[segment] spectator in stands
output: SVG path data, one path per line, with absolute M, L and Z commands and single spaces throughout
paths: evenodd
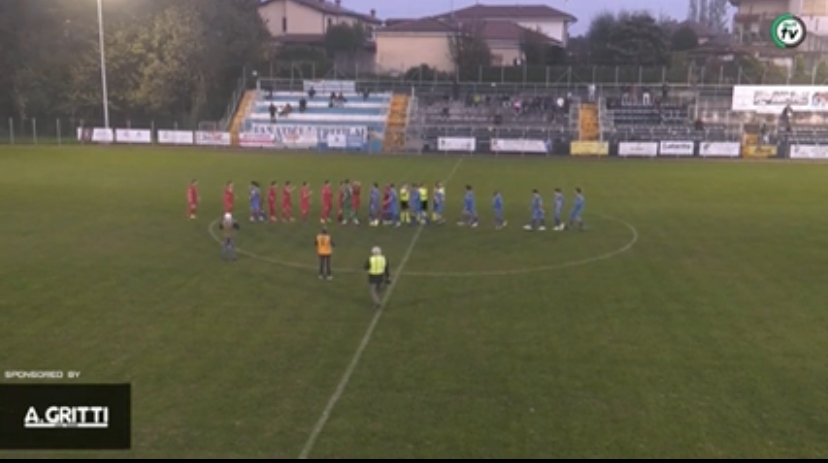
M 493 118 L 493 123 L 495 126 L 499 126 L 502 125 L 503 121 L 503 117 L 499 112 L 495 114 Z
M 642 104 L 646 106 L 650 106 L 652 103 L 651 93 L 649 89 L 648 88 L 644 88 L 642 94 Z
M 704 132 L 705 128 L 703 120 L 700 117 L 695 120 L 694 125 L 694 129 L 699 132 Z
M 792 127 L 793 111 L 791 106 L 789 104 L 784 108 L 779 120 L 784 127 L 787 133 L 792 133 Z
M 341 91 L 337 96 L 336 98 L 338 102 L 341 105 L 343 105 L 348 102 Z
M 448 120 L 450 117 L 450 111 L 448 106 L 444 106 L 441 112 L 441 116 L 444 120 Z
M 662 101 L 666 103 L 668 101 L 669 95 L 669 85 L 665 82 L 662 87 Z
M 588 101 L 593 104 L 596 100 L 596 93 L 597 93 L 596 89 L 596 85 L 593 83 L 588 86 Z
M 765 122 L 762 122 L 761 126 L 760 127 L 760 136 L 761 144 L 765 145 L 769 144 L 769 131 L 767 126 Z
M 369 98 L 370 96 L 370 92 L 367 88 L 363 90 L 363 94 L 362 94 L 364 102 L 365 100 L 366 102 Z
M 300 113 L 304 113 L 307 109 L 307 101 L 305 98 L 301 98 L 299 102 L 299 109 Z
M 293 108 L 292 107 L 290 103 L 289 103 L 284 107 L 283 107 L 279 114 L 280 116 L 285 117 L 289 116 L 291 113 Z
M 269 111 L 271 122 L 275 122 L 276 118 L 277 109 L 274 103 L 272 102 L 271 102 L 268 109 Z
M 631 93 L 630 87 L 622 87 L 622 92 L 621 105 L 624 106 L 629 105 L 631 102 Z
M 513 103 L 513 109 L 515 113 L 515 116 L 520 116 L 522 111 L 522 102 L 519 100 L 515 100 Z
M 565 105 L 565 101 L 563 97 L 558 97 L 556 104 L 556 111 L 559 112 L 563 112 L 563 109 Z
M 337 101 L 337 95 L 335 92 L 331 92 L 330 97 L 330 101 L 335 104 Z
M 313 100 L 316 94 L 316 91 L 314 86 L 311 86 L 309 90 L 308 91 L 308 95 L 309 99 Z

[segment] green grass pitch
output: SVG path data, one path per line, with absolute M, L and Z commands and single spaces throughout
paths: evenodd
M 311 458 L 655 458 L 827 458 L 828 451 L 828 164 L 640 161 L 325 155 L 183 149 L 75 147 L 6 147 L 0 150 L 0 257 L 0 366 L 4 369 L 81 370 L 83 382 L 130 382 L 133 386 L 133 451 L 121 453 L 5 453 L 0 457 L 293 458 L 299 456 L 374 318 L 364 274 L 355 271 L 377 244 L 397 267 L 411 248 L 382 317 L 310 454 Z M 310 181 L 318 194 L 321 181 L 347 178 L 369 182 L 448 180 L 449 225 L 421 230 L 333 226 L 335 281 L 320 283 L 312 269 L 318 222 L 268 225 L 241 223 L 239 262 L 223 263 L 209 225 L 220 216 L 222 184 L 233 179 L 241 193 L 236 208 L 245 219 L 247 182 Z M 588 232 L 525 233 L 530 190 L 539 187 L 549 205 L 554 187 L 570 190 L 584 188 Z M 479 230 L 455 227 L 464 184 L 476 188 L 481 218 Z M 185 191 L 190 178 L 199 179 L 203 204 L 198 220 L 185 220 Z M 509 228 L 495 232 L 488 205 L 495 188 L 505 195 Z

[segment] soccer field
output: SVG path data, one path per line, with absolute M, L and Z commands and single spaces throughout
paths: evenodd
M 133 450 L 129 452 L 0 453 L 0 457 L 295 458 L 303 454 L 312 458 L 828 458 L 828 213 L 828 164 L 765 162 L 640 161 L 280 154 L 213 150 L 35 146 L 0 148 L 0 237 L 0 366 L 5 370 L 78 370 L 84 383 L 132 383 L 133 392 Z M 310 182 L 315 190 L 314 218 L 318 217 L 320 183 L 347 178 L 363 182 L 447 182 L 449 225 L 393 229 L 333 225 L 335 280 L 323 283 L 316 278 L 313 242 L 319 223 L 253 224 L 241 220 L 238 262 L 222 262 L 216 238 L 224 182 L 236 181 L 238 217 L 247 219 L 246 188 L 249 181 Z M 526 232 L 531 189 L 538 188 L 550 206 L 554 187 L 564 188 L 570 206 L 574 187 L 584 189 L 586 232 Z M 373 311 L 361 265 L 374 245 L 381 246 L 394 267 L 395 282 L 384 312 Z M 465 184 L 474 185 L 482 222 L 478 229 L 455 227 Z M 190 178 L 198 178 L 203 202 L 198 220 L 186 220 L 185 191 Z M 504 194 L 509 227 L 497 232 L 491 224 L 490 197 L 496 188 Z

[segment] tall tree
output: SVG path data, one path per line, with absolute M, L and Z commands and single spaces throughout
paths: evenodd
M 461 79 L 468 77 L 476 77 L 480 68 L 490 66 L 492 57 L 490 48 L 485 40 L 483 33 L 483 29 L 484 25 L 480 22 L 469 22 L 458 26 L 455 32 L 449 38 L 449 53 L 458 75 Z
M 609 12 L 602 12 L 593 18 L 586 36 L 589 44 L 589 52 L 590 60 L 595 64 L 610 64 L 615 61 L 614 55 L 610 49 L 610 43 L 611 35 L 618 25 L 618 21 L 615 15 Z

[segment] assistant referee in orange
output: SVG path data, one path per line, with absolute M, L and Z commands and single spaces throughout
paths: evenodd
M 331 269 L 331 258 L 334 245 L 333 241 L 326 228 L 324 226 L 314 240 L 319 260 L 319 274 L 318 278 L 321 280 L 324 279 L 329 281 L 333 279 Z

